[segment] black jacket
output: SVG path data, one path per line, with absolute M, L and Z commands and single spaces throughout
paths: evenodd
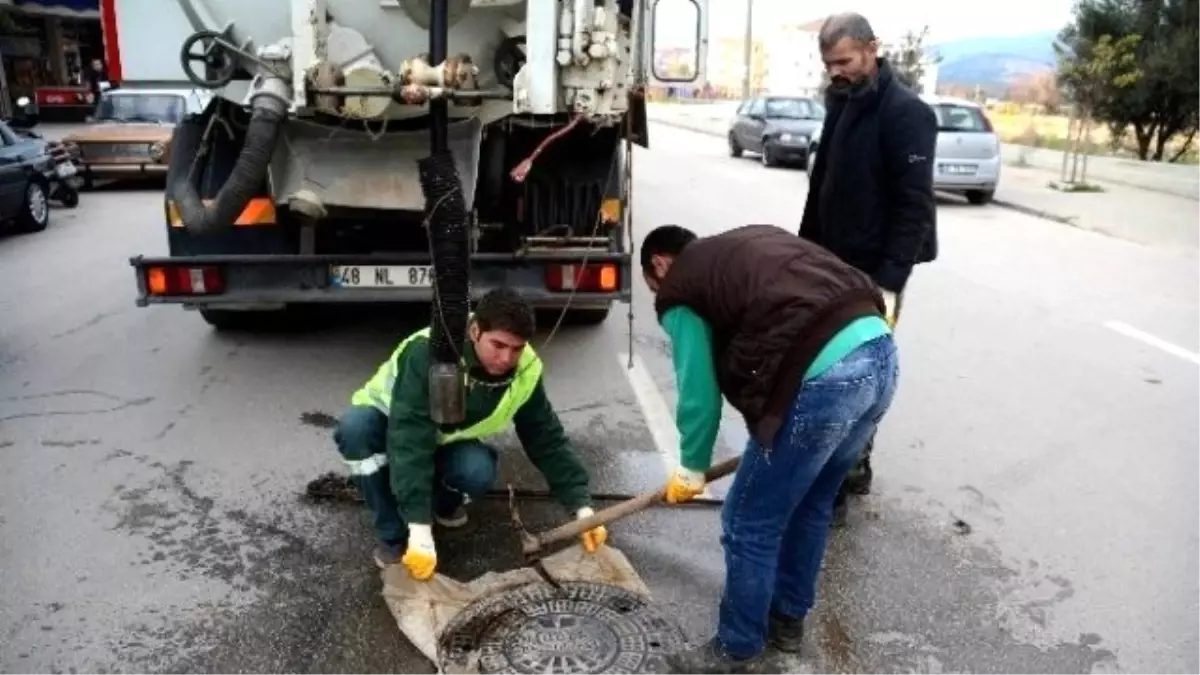
M 801 237 L 822 245 L 853 266 L 870 275 L 881 288 L 897 293 L 903 290 L 915 264 L 935 260 L 937 253 L 936 228 L 936 205 L 932 187 L 938 122 L 931 108 L 895 78 L 885 59 L 879 59 L 879 71 L 875 86 L 850 98 L 828 96 L 827 111 L 799 233 Z
M 693 241 L 677 256 L 658 289 L 655 304 L 659 319 L 675 305 L 686 305 L 707 322 L 713 334 L 713 357 L 721 392 L 742 415 L 757 439 L 770 447 L 806 371 L 822 348 L 836 333 L 858 317 L 883 315 L 884 305 L 879 290 L 867 275 L 849 266 L 828 251 L 773 225 L 750 225 Z

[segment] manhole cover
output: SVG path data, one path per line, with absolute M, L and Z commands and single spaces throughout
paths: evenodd
M 469 668 L 473 657 L 478 657 L 478 673 L 643 673 L 664 672 L 664 657 L 685 647 L 685 638 L 679 628 L 649 604 L 645 597 L 617 587 L 585 582 L 565 582 L 559 590 L 547 584 L 529 584 L 468 605 L 448 625 L 439 644 L 442 666 L 447 672 Z

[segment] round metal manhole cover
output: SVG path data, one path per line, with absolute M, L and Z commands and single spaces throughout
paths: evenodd
M 455 616 L 443 633 L 439 646 L 442 668 L 448 672 L 470 670 L 476 658 L 478 673 L 665 673 L 665 656 L 685 647 L 685 637 L 679 628 L 651 605 L 645 597 L 614 586 L 583 582 L 565 582 L 559 590 L 547 584 L 529 584 L 474 602 Z

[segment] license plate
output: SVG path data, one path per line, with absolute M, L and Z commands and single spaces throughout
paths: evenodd
M 943 173 L 955 175 L 972 175 L 976 173 L 977 169 L 976 165 L 962 164 L 944 164 L 940 166 Z
M 55 169 L 57 177 L 65 179 L 76 175 L 77 171 L 76 167 L 70 163 L 57 164 Z
M 331 270 L 331 281 L 334 286 L 350 288 L 386 288 L 390 287 L 407 288 L 428 288 L 432 286 L 433 266 L 381 266 L 357 265 L 355 266 L 334 266 Z

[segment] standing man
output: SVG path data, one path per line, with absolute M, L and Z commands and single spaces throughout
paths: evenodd
M 368 382 L 353 395 L 335 433 L 335 441 L 352 477 L 372 512 L 380 543 L 374 558 L 379 567 L 401 562 L 416 580 L 432 578 L 438 561 L 432 531 L 433 522 L 450 529 L 466 524 L 465 503 L 484 494 L 496 480 L 498 452 L 481 439 L 500 433 L 512 423 L 528 457 L 544 476 L 554 497 L 579 519 L 592 515 L 587 472 L 573 451 L 542 384 L 543 363 L 527 343 L 534 333 L 534 310 L 514 291 L 503 288 L 491 291 L 480 300 L 468 326 L 468 339 L 460 354 L 467 368 L 466 420 L 453 428 L 441 428 L 430 419 L 428 379 L 430 356 L 429 328 L 408 336 Z M 586 532 L 581 538 L 587 551 L 594 551 L 606 541 L 607 532 L 602 526 Z
M 828 17 L 818 35 L 819 46 L 831 82 L 826 93 L 827 112 L 798 235 L 824 247 L 847 263 L 869 275 L 883 292 L 887 321 L 894 327 L 899 314 L 906 285 L 914 266 L 937 258 L 936 205 L 933 189 L 933 164 L 937 140 L 937 121 L 932 109 L 894 77 L 887 60 L 878 56 L 878 42 L 868 21 L 859 14 L 849 13 Z M 846 493 L 869 494 L 873 477 L 870 461 L 873 437 L 839 494 L 838 507 L 845 503 Z
M 109 83 L 107 73 L 103 61 L 98 58 L 94 58 L 91 62 L 89 71 L 86 76 L 86 85 L 92 97 L 93 109 L 93 115 L 97 110 L 104 92 L 108 87 Z
M 732 673 L 754 668 L 768 644 L 783 652 L 799 652 L 803 641 L 803 622 L 813 605 L 837 489 L 892 401 L 898 373 L 897 358 L 879 291 L 870 278 L 819 247 L 775 226 L 753 224 L 704 239 L 679 226 L 661 226 L 647 235 L 639 252 L 645 281 L 655 296 L 655 310 L 671 342 L 679 398 L 676 417 L 681 439 L 681 462 L 667 483 L 666 498 L 672 504 L 692 499 L 703 490 L 721 418 L 722 395 L 744 416 L 750 436 L 722 513 L 726 574 L 716 636 L 702 646 L 672 656 L 670 673 Z

